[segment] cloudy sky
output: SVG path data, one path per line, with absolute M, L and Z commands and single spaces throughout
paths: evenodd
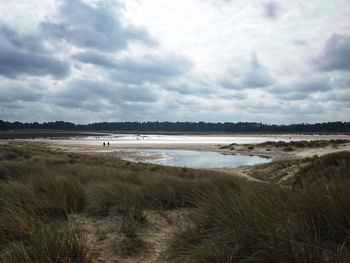
M 61 120 L 83 123 L 106 121 L 202 121 L 218 122 L 231 121 L 253 121 L 279 124 L 332 121 L 350 121 L 350 0 L 284 0 L 279 1 L 249 0 L 15 0 L 0 0 L 0 119 L 11 121 L 39 122 Z

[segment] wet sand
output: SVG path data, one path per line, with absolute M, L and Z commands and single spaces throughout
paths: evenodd
M 74 140 L 70 141 L 62 141 L 54 139 L 45 141 L 54 149 L 70 152 L 110 157 L 139 162 L 155 159 L 159 159 L 163 156 L 159 153 L 143 154 L 139 151 L 143 149 L 176 150 L 183 150 L 206 151 L 218 152 L 230 154 L 253 155 L 257 155 L 270 158 L 274 161 L 295 160 L 316 155 L 320 156 L 335 152 L 346 151 L 350 151 L 350 143 L 339 145 L 337 147 L 331 146 L 320 148 L 297 148 L 290 152 L 283 151 L 283 149 L 274 147 L 270 148 L 258 147 L 255 145 L 254 149 L 248 149 L 248 144 L 238 144 L 234 145 L 234 149 L 224 149 L 221 147 L 229 144 L 197 143 L 190 142 L 188 143 L 178 143 L 172 144 L 152 142 L 135 143 L 119 142 L 110 142 L 110 146 L 103 147 L 102 141 L 97 145 L 92 145 L 88 143 L 74 143 Z M 257 137 L 282 138 L 292 138 L 300 140 L 350 140 L 350 135 L 297 135 L 281 134 L 277 135 L 255 134 L 235 135 L 235 137 Z M 253 164 L 249 166 L 242 166 L 234 168 L 211 168 L 212 170 L 224 172 L 241 176 L 251 180 L 260 180 L 252 178 L 249 174 L 255 167 Z M 9 140 L 0 140 L 0 143 L 8 142 Z M 225 136 L 221 134 L 212 136 Z
M 85 133 L 74 132 L 74 133 L 67 132 L 47 131 L 43 132 L 39 131 L 31 131 L 27 134 L 25 131 L 15 132 L 20 138 L 27 138 L 45 136 L 50 139 L 42 140 L 45 142 L 51 144 L 53 148 L 63 150 L 63 151 L 107 156 L 136 161 L 141 161 L 160 158 L 158 153 L 146 155 L 138 153 L 140 149 L 179 150 L 210 151 L 230 154 L 253 155 L 258 155 L 270 158 L 277 161 L 282 160 L 298 159 L 317 155 L 321 156 L 330 153 L 342 151 L 350 151 L 350 144 L 342 145 L 335 148 L 330 146 L 322 148 L 299 148 L 289 152 L 284 151 L 279 148 L 273 148 L 269 149 L 261 147 L 254 147 L 254 149 L 248 149 L 246 144 L 235 144 L 233 149 L 223 149 L 222 146 L 229 145 L 222 142 L 216 143 L 210 139 L 216 137 L 223 138 L 227 137 L 228 141 L 234 139 L 245 141 L 250 138 L 275 141 L 279 140 L 350 140 L 350 134 L 180 134 L 171 134 L 169 138 L 174 141 L 163 141 L 161 136 L 160 141 L 154 140 L 138 140 L 135 136 L 135 141 L 129 140 L 125 141 L 111 140 L 109 147 L 103 145 L 104 135 L 119 135 L 114 133 L 95 133 L 91 132 Z M 87 136 L 97 136 L 100 140 L 82 140 Z M 143 134 L 146 136 L 158 135 L 162 136 L 168 134 Z M 0 132 L 4 135 L 14 134 L 14 132 Z M 12 140 L 2 140 L 0 135 L 0 142 L 6 142 Z M 106 137 L 106 144 L 108 141 L 108 137 Z M 27 141 L 38 141 L 36 139 Z M 68 140 L 62 140 L 63 137 Z M 194 140 L 190 141 L 193 136 Z M 79 138 L 78 142 L 75 138 Z
M 138 161 L 148 160 L 154 158 L 159 158 L 159 155 L 155 154 L 153 156 L 147 155 L 147 156 L 138 154 L 140 149 L 158 149 L 183 150 L 206 151 L 220 152 L 229 154 L 258 155 L 274 159 L 272 160 L 283 160 L 296 159 L 315 156 L 314 155 L 321 156 L 330 153 L 342 151 L 350 151 L 350 143 L 338 146 L 335 148 L 331 146 L 322 148 L 298 148 L 291 152 L 286 152 L 281 149 L 274 148 L 272 149 L 268 149 L 260 147 L 254 147 L 254 149 L 247 149 L 247 144 L 241 144 L 235 145 L 234 150 L 220 148 L 225 144 L 201 143 L 179 143 L 173 144 L 161 143 L 163 144 L 149 142 L 139 143 L 119 143 L 111 142 L 109 147 L 101 145 L 77 144 L 66 142 L 63 144 L 58 141 L 52 140 L 54 141 L 49 141 L 54 147 L 64 151 L 81 153 L 94 154 L 108 156 L 113 156 L 118 158 L 127 159 Z M 277 135 L 269 135 L 263 134 L 257 135 L 250 134 L 248 135 L 235 135 L 238 137 L 242 136 L 258 137 L 256 136 L 267 137 L 279 137 L 292 138 L 300 140 L 341 140 L 350 140 L 350 135 L 291 135 L 287 134 Z
M 16 131 L 0 131 L 0 139 L 4 140 L 23 139 L 45 138 L 51 138 L 53 139 L 58 138 L 62 139 L 63 138 L 80 137 L 89 136 L 101 136 L 102 133 L 94 132 L 77 132 L 63 131 L 59 131 L 53 130 L 55 131 L 45 130 L 20 130 Z

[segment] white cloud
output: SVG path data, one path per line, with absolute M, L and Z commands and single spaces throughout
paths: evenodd
M 0 6 L 1 18 L 0 38 L 1 42 L 0 51 L 0 119 L 28 121 L 46 121 L 60 119 L 79 122 L 126 120 L 257 121 L 272 123 L 348 120 L 349 106 L 347 99 L 350 80 L 347 74 L 349 67 L 348 55 L 350 30 L 348 26 L 350 7 L 346 0 L 322 1 L 263 1 L 189 0 L 185 1 L 159 0 L 118 1 L 114 0 L 56 1 L 33 0 L 29 1 L 1 1 Z M 27 115 L 34 108 L 36 114 Z

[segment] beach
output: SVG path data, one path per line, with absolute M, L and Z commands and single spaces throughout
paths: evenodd
M 76 138 L 69 140 L 61 140 L 57 138 L 42 140 L 49 143 L 54 147 L 64 151 L 91 154 L 110 156 L 129 159 L 135 158 L 138 161 L 146 160 L 153 157 L 139 155 L 137 154 L 140 149 L 155 149 L 162 150 L 166 149 L 179 150 L 207 151 L 247 155 L 260 155 L 272 158 L 275 160 L 283 160 L 310 157 L 317 155 L 321 156 L 330 153 L 342 151 L 350 151 L 350 143 L 341 144 L 336 147 L 330 146 L 319 148 L 299 148 L 290 152 L 277 148 L 258 147 L 259 144 L 267 141 L 300 141 L 323 140 L 350 140 L 350 135 L 341 134 L 339 135 L 329 135 L 281 134 L 275 135 L 267 134 L 253 134 L 225 135 L 221 134 L 217 135 L 164 135 L 163 140 L 138 140 L 137 137 L 126 140 L 107 140 L 111 137 L 99 137 L 97 140 L 90 137 L 90 140 L 82 139 L 86 137 L 80 137 L 80 140 Z M 224 148 L 223 146 L 229 145 L 231 142 L 235 143 L 234 149 Z M 250 145 L 254 145 L 256 147 L 248 149 Z M 169 136 L 170 140 L 164 139 L 165 136 Z M 208 140 L 206 139 L 219 138 L 221 139 Z M 102 146 L 105 141 L 106 146 Z M 109 141 L 109 146 L 106 145 Z

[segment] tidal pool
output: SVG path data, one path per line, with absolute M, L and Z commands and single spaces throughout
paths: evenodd
M 194 168 L 233 168 L 241 166 L 258 164 L 265 163 L 272 161 L 272 159 L 264 157 L 252 155 L 227 154 L 216 152 L 199 151 L 183 150 L 140 150 L 140 154 L 148 155 L 158 153 L 156 154 L 161 154 L 161 158 L 154 159 L 150 159 L 143 162 L 158 164 L 162 165 L 183 167 Z
M 101 136 L 93 136 L 73 137 L 65 139 L 55 138 L 37 138 L 36 141 L 40 141 L 59 144 L 101 145 L 105 142 L 105 143 L 109 142 L 111 146 L 126 145 L 134 145 L 137 147 L 142 147 L 142 145 L 175 145 L 184 144 L 189 145 L 193 144 L 220 145 L 225 145 L 233 143 L 242 144 L 262 143 L 268 141 L 283 141 L 287 142 L 291 141 L 308 140 L 312 140 L 312 138 L 303 138 L 279 135 L 281 136 L 241 136 L 223 135 L 219 136 L 203 135 L 168 135 L 148 134 L 144 135 L 140 134 L 119 134 L 101 133 Z

